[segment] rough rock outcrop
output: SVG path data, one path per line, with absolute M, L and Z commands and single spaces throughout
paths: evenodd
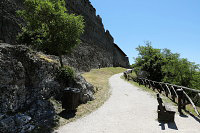
M 123 53 L 120 49 L 116 49 L 113 38 L 110 34 L 108 30 L 105 31 L 104 26 L 102 22 L 102 18 L 98 15 L 96 15 L 96 10 L 91 4 L 89 0 L 66 0 L 66 6 L 69 12 L 84 16 L 85 24 L 86 26 L 84 35 L 81 37 L 82 43 L 76 47 L 76 49 L 69 55 L 65 56 L 65 60 L 64 63 L 74 67 L 75 68 L 80 71 L 88 71 L 93 68 L 98 68 L 99 63 L 104 67 L 120 66 L 127 67 L 129 66 L 129 62 L 127 57 Z M 17 33 L 20 31 L 18 24 L 22 24 L 22 22 L 16 15 L 15 11 L 19 9 L 23 8 L 22 0 L 2 0 L 0 7 L 0 39 L 7 43 L 11 43 L 14 44 Z M 115 56 L 115 53 L 120 53 L 119 56 Z
M 16 16 L 16 11 L 19 10 L 23 8 L 23 0 L 1 0 L 0 3 L 0 39 L 3 43 L 4 42 L 12 44 L 15 44 L 16 42 L 16 36 L 20 30 L 19 24 L 22 24 L 23 21 Z
M 93 99 L 93 86 L 88 83 L 78 74 L 72 84 L 67 85 L 57 78 L 59 65 L 58 65 L 57 61 L 51 59 L 47 56 L 37 52 L 33 51 L 29 48 L 21 45 L 17 45 L 1 44 L 0 42 L 0 132 L 28 132 L 39 127 L 51 126 L 55 122 L 55 115 L 56 117 L 55 109 L 53 105 L 49 100 L 51 98 L 58 98 L 62 97 L 62 92 L 64 88 L 69 87 L 75 87 L 81 89 L 80 96 L 80 102 L 83 103 Z

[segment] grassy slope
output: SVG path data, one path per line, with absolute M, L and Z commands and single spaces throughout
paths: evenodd
M 88 102 L 88 103 L 80 105 L 77 109 L 76 116 L 70 119 L 66 119 L 60 118 L 60 125 L 63 125 L 72 121 L 76 120 L 81 117 L 86 115 L 97 109 L 99 107 L 108 99 L 110 95 L 109 86 L 109 80 L 108 80 L 112 75 L 126 71 L 126 69 L 125 68 L 115 67 L 117 68 L 109 67 L 111 68 L 94 69 L 89 72 L 82 74 L 83 77 L 90 83 L 94 85 L 95 89 L 95 95 L 94 93 L 95 100 L 91 101 Z

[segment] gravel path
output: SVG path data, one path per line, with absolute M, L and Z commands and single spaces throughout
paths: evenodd
M 175 118 L 175 123 L 165 124 L 160 124 L 157 120 L 156 122 L 157 116 L 157 111 L 156 113 L 157 105 L 157 101 L 152 95 L 146 92 L 142 91 L 136 87 L 121 79 L 120 78 L 121 74 L 118 74 L 111 77 L 109 81 L 110 83 L 112 94 L 108 101 L 102 106 L 97 110 L 89 115 L 78 120 L 74 122 L 68 124 L 58 129 L 56 132 L 61 133 L 152 133 L 167 132 L 196 133 L 200 133 L 200 123 L 193 118 L 189 116 L 185 117 L 180 117 L 177 112 Z

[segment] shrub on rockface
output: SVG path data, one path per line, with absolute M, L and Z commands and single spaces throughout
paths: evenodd
M 63 67 L 59 69 L 58 76 L 57 75 L 58 80 L 63 81 L 65 82 L 62 82 L 67 84 L 73 81 L 74 81 L 75 76 L 75 72 L 73 68 L 69 66 L 63 66 Z

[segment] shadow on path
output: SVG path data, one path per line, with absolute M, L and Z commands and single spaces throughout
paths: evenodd
M 58 114 L 59 116 L 65 119 L 69 119 L 75 117 L 76 113 L 76 110 L 72 111 L 63 110 L 62 112 Z
M 179 116 L 184 118 L 188 118 L 189 117 L 185 114 L 180 114 Z
M 178 130 L 178 129 L 175 122 L 166 123 L 162 122 L 161 121 L 159 125 L 161 128 L 161 130 L 165 130 L 166 129 L 165 125 L 167 125 L 169 129 Z
M 197 117 L 193 115 L 193 114 L 188 111 L 185 110 L 186 112 L 198 122 L 200 123 L 200 117 Z
M 186 110 L 185 111 L 186 113 L 196 120 L 196 121 L 200 123 L 200 117 L 195 116 L 190 112 Z M 182 114 L 178 116 L 185 118 L 189 118 L 188 117 L 186 114 Z

